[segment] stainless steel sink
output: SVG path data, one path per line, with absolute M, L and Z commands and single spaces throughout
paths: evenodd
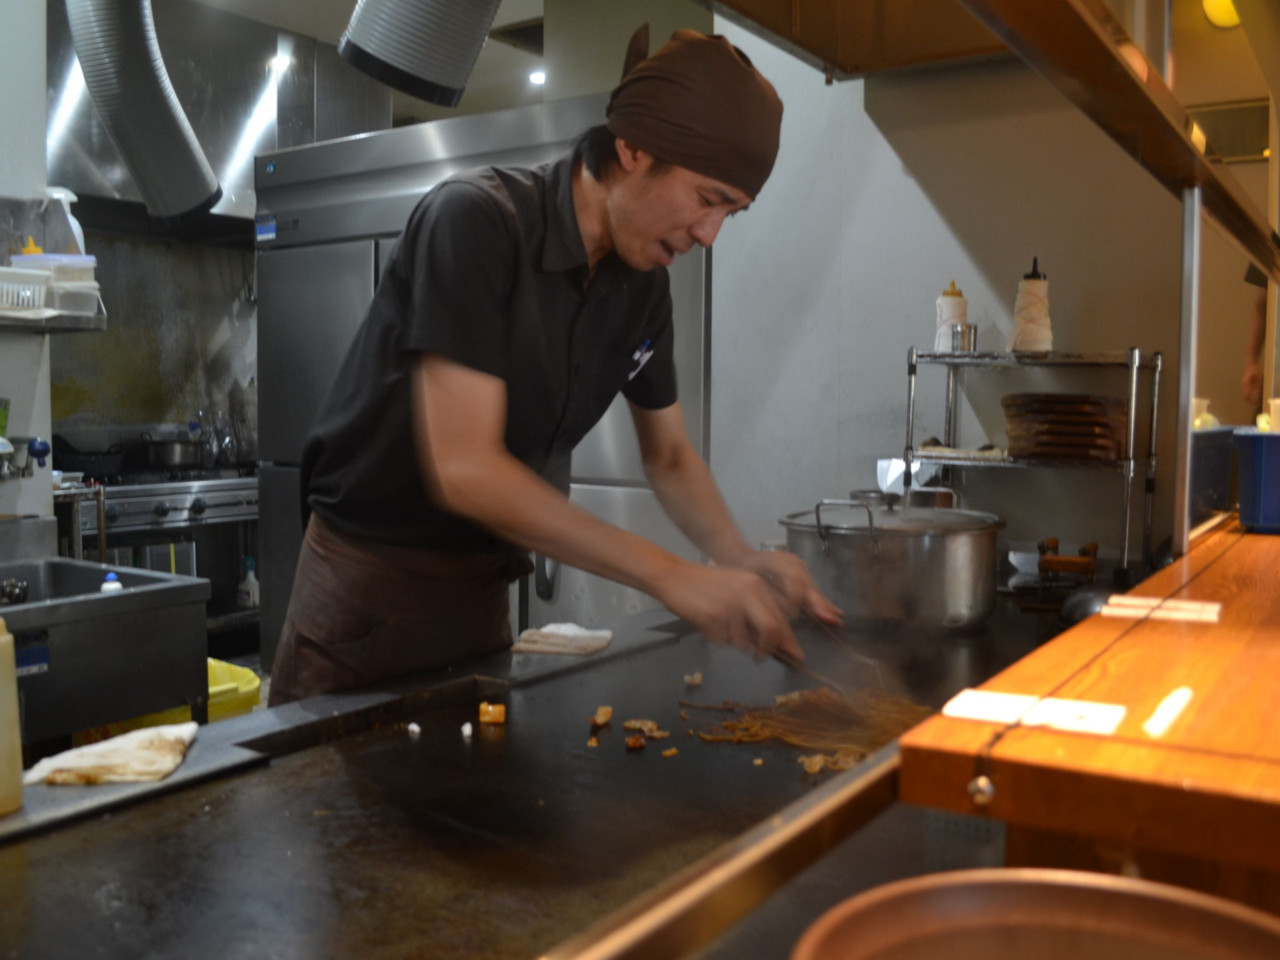
M 38 742 L 176 706 L 189 705 L 194 719 L 207 721 L 206 604 L 212 589 L 205 579 L 61 558 L 0 562 L 0 581 L 14 579 L 27 582 L 27 602 L 0 606 L 0 614 L 15 637 L 24 743 Z M 107 573 L 115 572 L 124 589 L 109 593 L 99 591 Z

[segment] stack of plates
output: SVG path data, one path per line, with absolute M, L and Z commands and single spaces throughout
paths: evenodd
M 1126 431 L 1126 403 L 1121 399 L 1094 395 L 1019 393 L 1002 397 L 1009 443 L 1008 452 L 1012 458 L 1042 458 L 1116 460 L 1124 456 Z

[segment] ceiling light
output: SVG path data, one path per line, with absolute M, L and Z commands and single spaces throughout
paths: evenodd
M 1220 28 L 1231 28 L 1239 25 L 1240 19 L 1231 0 L 1202 0 L 1203 9 L 1206 16 L 1212 24 Z
M 532 72 L 529 76 L 529 82 L 535 85 L 543 85 L 546 81 L 546 75 L 545 71 L 540 70 Z

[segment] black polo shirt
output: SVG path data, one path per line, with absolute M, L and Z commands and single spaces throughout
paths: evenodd
M 666 270 L 635 272 L 611 254 L 600 261 L 589 283 L 585 248 L 577 224 L 572 195 L 573 156 L 530 169 L 486 168 L 449 178 L 429 192 L 414 209 L 363 322 L 308 436 L 302 459 L 303 502 L 338 530 L 380 541 L 454 551 L 498 552 L 504 546 L 486 531 L 435 506 L 424 487 L 412 437 L 411 372 L 418 353 L 429 351 L 505 380 L 507 388 L 506 448 L 518 459 L 567 493 L 571 450 L 598 421 L 619 392 L 641 407 L 661 409 L 676 402 L 671 301 Z

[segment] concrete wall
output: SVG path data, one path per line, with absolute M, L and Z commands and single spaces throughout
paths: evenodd
M 964 289 L 981 348 L 1003 349 L 1019 278 L 1036 254 L 1049 277 L 1056 348 L 1064 350 L 1163 350 L 1166 373 L 1177 368 L 1181 209 L 1179 203 L 1045 82 L 1014 60 L 826 86 L 817 72 L 730 24 L 716 21 L 777 86 L 786 105 L 782 149 L 772 178 L 753 209 L 727 226 L 716 246 L 713 300 L 711 461 L 731 505 L 751 540 L 779 539 L 778 517 L 856 488 L 874 487 L 876 458 L 901 456 L 906 424 L 906 357 L 909 346 L 929 346 L 935 327 L 934 300 L 952 278 Z M 993 510 L 1009 522 L 1005 540 L 1032 540 L 1054 534 L 1067 545 L 1096 539 L 1114 556 L 1120 537 L 1120 483 L 1117 476 L 1078 472 L 969 470 L 963 479 L 966 506 Z M 1017 389 L 1068 389 L 1121 395 L 1124 382 L 1112 374 L 1070 382 L 987 375 L 970 379 L 960 440 L 967 445 L 1002 441 L 999 396 Z M 922 371 L 916 438 L 941 433 L 942 370 Z M 1166 468 L 1158 484 L 1157 540 L 1172 527 L 1172 482 Z M 1165 379 L 1163 423 L 1172 421 L 1173 380 Z M 1172 435 L 1166 429 L 1160 456 L 1172 465 Z
M 21 199 L 41 198 L 45 193 L 45 11 L 44 4 L 20 3 L 8 5 L 0 35 L 0 63 L 4 63 L 4 93 L 0 100 L 0 184 L 0 196 Z M 0 332 L 0 396 L 10 400 L 9 435 L 49 437 L 50 429 L 48 336 Z M 46 469 L 43 480 L 32 479 L 0 483 L 0 516 L 15 514 L 52 515 L 52 493 Z
M 111 312 L 107 330 L 98 334 L 60 338 L 53 347 L 51 375 L 52 412 L 56 429 L 79 449 L 91 451 L 137 440 L 143 430 L 157 437 L 185 435 L 186 425 L 202 411 L 209 418 L 220 412 L 238 422 L 247 447 L 241 460 L 253 460 L 256 453 L 256 306 L 243 297 L 254 276 L 253 252 L 88 232 L 86 243 L 97 258 L 102 295 Z
M 548 100 L 609 91 L 619 82 L 628 41 L 635 29 L 646 22 L 650 24 L 651 51 L 655 51 L 678 29 L 712 30 L 712 14 L 705 8 L 683 0 L 544 0 L 544 55 L 548 76 L 543 96 Z

